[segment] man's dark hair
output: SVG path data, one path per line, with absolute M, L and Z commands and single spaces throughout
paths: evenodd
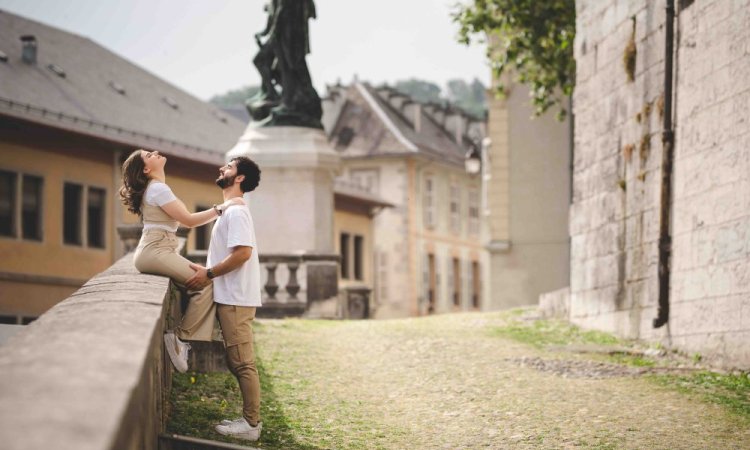
M 232 158 L 231 161 L 235 162 L 237 176 L 244 175 L 245 179 L 241 182 L 240 187 L 241 191 L 244 193 L 253 191 L 259 184 L 261 171 L 257 164 L 249 158 L 243 156 Z

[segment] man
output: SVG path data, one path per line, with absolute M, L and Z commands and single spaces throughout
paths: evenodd
M 237 379 L 243 397 L 243 417 L 235 420 L 225 420 L 215 428 L 221 434 L 254 441 L 259 439 L 262 426 L 260 419 L 260 384 L 254 356 L 252 325 L 257 307 L 261 307 L 260 267 L 252 218 L 247 207 L 238 205 L 226 208 L 214 224 L 208 251 L 207 267 L 191 264 L 196 273 L 185 282 L 188 289 L 201 289 L 213 283 L 214 302 L 222 331 L 229 369 Z M 220 175 L 216 183 L 222 190 L 224 199 L 242 198 L 243 194 L 255 190 L 260 180 L 260 168 L 247 157 L 237 157 L 219 169 Z

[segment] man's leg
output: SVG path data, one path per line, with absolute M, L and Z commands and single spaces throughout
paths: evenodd
M 258 372 L 256 367 L 253 343 L 252 325 L 256 308 L 217 304 L 217 308 L 219 320 L 224 338 L 226 348 L 228 365 L 230 370 L 237 379 L 243 398 L 243 416 L 249 425 L 253 427 L 257 426 L 260 421 L 260 386 Z

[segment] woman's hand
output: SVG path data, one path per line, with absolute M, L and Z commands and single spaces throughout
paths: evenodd
M 225 211 L 228 207 L 236 205 L 244 206 L 246 204 L 245 203 L 242 197 L 236 197 L 226 201 L 221 205 L 223 210 Z

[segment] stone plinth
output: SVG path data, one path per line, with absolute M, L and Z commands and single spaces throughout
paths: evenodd
M 259 248 L 265 253 L 291 254 L 301 252 L 330 253 L 334 252 L 333 235 L 333 189 L 335 173 L 339 166 L 339 156 L 331 149 L 323 130 L 298 127 L 272 127 L 260 128 L 250 125 L 233 149 L 226 154 L 227 160 L 237 156 L 246 156 L 254 160 L 260 167 L 262 172 L 260 185 L 256 190 L 246 196 L 254 221 Z

